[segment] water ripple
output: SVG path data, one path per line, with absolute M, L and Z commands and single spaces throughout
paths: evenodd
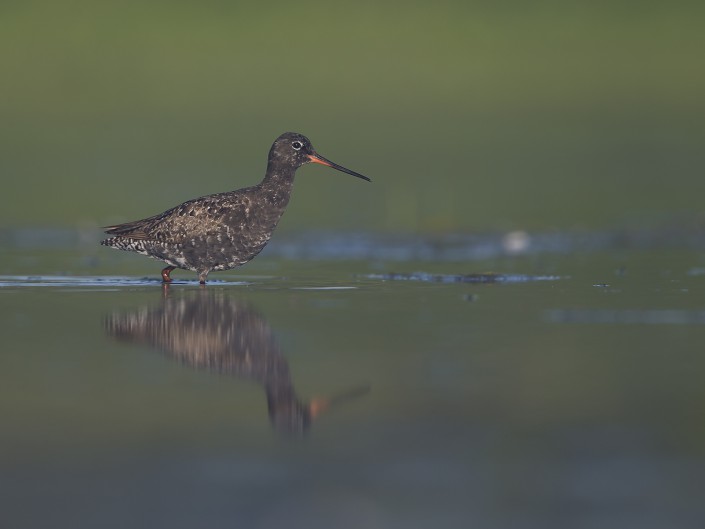
M 47 275 L 25 276 L 0 275 L 0 288 L 5 287 L 109 287 L 162 286 L 162 280 L 157 278 L 118 276 L 67 276 Z M 246 285 L 250 283 L 239 281 L 212 280 L 208 284 L 227 285 Z M 198 280 L 191 281 L 173 281 L 173 285 L 198 285 Z
M 358 277 L 375 280 L 392 281 L 415 281 L 437 283 L 473 283 L 477 284 L 492 283 L 521 283 L 541 281 L 556 281 L 565 278 L 561 276 L 551 275 L 500 274 L 491 273 L 467 274 L 433 274 L 422 272 L 417 272 L 413 273 L 399 273 L 369 274 Z
M 568 324 L 607 324 L 630 325 L 638 324 L 647 325 L 661 324 L 674 325 L 700 325 L 705 324 L 705 310 L 665 309 L 554 309 L 545 311 L 544 316 L 546 322 Z

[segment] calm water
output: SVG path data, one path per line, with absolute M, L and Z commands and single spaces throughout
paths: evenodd
M 702 492 L 705 488 L 705 253 L 698 237 L 675 240 L 663 234 L 609 234 L 452 238 L 422 242 L 409 238 L 321 237 L 287 238 L 238 273 L 212 274 L 214 282 L 200 289 L 193 274 L 175 272 L 178 282 L 165 289 L 157 282 L 159 263 L 97 247 L 72 234 L 61 244 L 42 249 L 43 233 L 34 233 L 35 244 L 16 234 L 4 236 L 0 285 L 0 419 L 0 524 L 4 527 L 306 527 L 466 527 L 693 528 L 705 525 Z

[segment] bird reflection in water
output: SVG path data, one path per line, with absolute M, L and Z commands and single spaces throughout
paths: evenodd
M 224 292 L 201 290 L 197 292 L 188 292 L 177 298 L 169 296 L 169 285 L 164 285 L 164 294 L 160 305 L 143 307 L 132 312 L 114 312 L 105 318 L 106 333 L 117 340 L 154 347 L 185 365 L 258 382 L 265 388 L 269 416 L 275 429 L 286 433 L 297 434 L 305 432 L 317 417 L 332 406 L 367 393 L 369 386 L 357 387 L 330 398 L 316 398 L 304 403 L 297 397 L 292 381 L 288 362 L 281 352 L 267 321 L 248 304 L 232 299 Z

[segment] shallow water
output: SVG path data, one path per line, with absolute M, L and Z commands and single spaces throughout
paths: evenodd
M 158 262 L 97 248 L 76 237 L 71 244 L 22 246 L 5 237 L 0 282 L 0 415 L 3 427 L 0 436 L 0 524 L 4 527 L 511 527 L 702 527 L 705 521 L 702 491 L 705 486 L 705 355 L 705 259 L 699 238 L 557 234 L 553 237 L 519 235 L 425 241 L 357 236 L 347 247 L 345 236 L 309 245 L 307 237 L 282 241 L 239 272 L 215 274 L 207 287 L 198 287 L 193 273 L 175 272 L 176 282 L 165 289 L 158 281 Z

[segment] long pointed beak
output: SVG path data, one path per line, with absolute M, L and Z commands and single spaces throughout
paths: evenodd
M 308 404 L 310 414 L 312 419 L 316 418 L 322 413 L 326 411 L 332 407 L 336 407 L 341 404 L 367 394 L 371 389 L 369 385 L 364 385 L 349 389 L 332 397 L 317 397 L 312 399 Z
M 308 154 L 309 159 L 312 163 L 316 163 L 330 167 L 342 172 L 349 174 L 367 181 L 371 181 L 371 179 L 363 175 L 336 164 L 317 154 Z

